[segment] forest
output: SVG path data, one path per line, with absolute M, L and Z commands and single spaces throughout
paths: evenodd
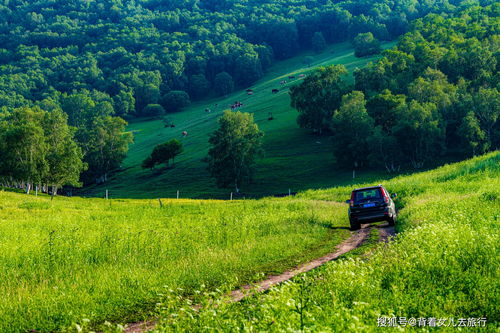
M 8 182 L 45 183 L 57 188 L 63 184 L 105 182 L 110 172 L 119 167 L 133 139 L 131 133 L 125 133 L 127 118 L 156 116 L 181 110 L 193 100 L 230 94 L 235 88 L 251 86 L 276 61 L 292 57 L 302 50 L 313 49 L 319 52 L 326 44 L 352 40 L 356 46 L 369 45 L 368 52 L 378 52 L 378 41 L 391 40 L 411 30 L 415 20 L 433 13 L 436 22 L 420 21 L 420 27 L 400 43 L 399 48 L 385 54 L 384 60 L 356 73 L 356 90 L 362 91 L 367 98 L 378 92 L 380 103 L 393 103 L 414 79 L 422 80 L 433 91 L 432 85 L 445 79 L 440 73 L 447 75 L 451 85 L 442 89 L 454 89 L 462 106 L 485 94 L 490 101 L 496 97 L 495 76 L 486 78 L 487 73 L 495 73 L 497 61 L 495 23 L 498 8 L 494 1 L 367 1 L 251 1 L 174 1 L 142 0 L 127 2 L 118 0 L 74 1 L 30 1 L 2 0 L 0 4 L 0 119 L 2 128 L 0 154 L 11 157 L 0 162 L 0 174 Z M 449 104 L 439 106 L 441 114 L 451 117 L 447 123 L 439 122 L 438 132 L 448 128 L 447 139 L 458 141 L 454 132 L 459 125 L 468 128 L 468 135 L 475 138 L 472 150 L 476 153 L 496 147 L 494 126 L 478 112 L 469 115 L 466 105 L 459 109 L 466 113 L 468 124 L 463 124 L 456 112 L 449 112 L 451 103 L 457 109 L 457 101 L 436 101 L 437 96 L 429 97 L 413 90 L 416 102 L 410 105 L 410 113 L 418 107 L 429 109 L 432 102 Z M 66 139 L 77 144 L 70 152 L 50 153 L 50 130 L 41 119 L 54 110 L 62 111 L 59 121 L 68 125 Z M 470 7 L 494 4 L 484 22 L 473 17 L 474 26 L 456 26 L 448 33 L 443 25 L 437 33 L 433 28 L 443 19 Z M 49 170 L 69 170 L 56 166 L 61 160 L 83 159 L 81 167 L 74 168 L 71 175 L 57 177 L 68 181 L 48 181 Z M 455 32 L 467 42 L 445 39 Z M 24 142 L 14 152 L 8 142 Z M 378 131 L 388 126 L 375 118 Z M 492 128 L 475 128 L 488 121 Z M 378 101 L 372 98 L 367 104 L 373 105 Z M 41 156 L 33 157 L 32 151 L 40 152 Z M 468 49 L 465 60 L 460 52 Z M 420 89 L 420 82 L 415 82 L 413 86 Z
M 355 85 L 349 85 L 345 77 L 347 73 L 342 65 L 321 68 L 301 84 L 291 89 L 292 104 L 299 112 L 298 123 L 303 127 L 312 129 L 318 132 L 326 131 L 333 139 L 334 153 L 339 163 L 345 166 L 357 168 L 364 166 L 383 167 L 389 172 L 395 172 L 405 165 L 417 169 L 434 159 L 450 154 L 462 157 L 477 155 L 500 147 L 500 95 L 498 91 L 499 74 L 499 34 L 498 17 L 500 6 L 496 4 L 488 7 L 472 7 L 447 18 L 432 13 L 414 22 L 411 30 L 401 38 L 395 48 L 384 51 L 382 59 L 354 72 Z

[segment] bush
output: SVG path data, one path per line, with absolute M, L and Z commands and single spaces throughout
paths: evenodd
M 359 33 L 353 41 L 353 46 L 355 50 L 355 57 L 361 57 L 380 53 L 381 51 L 380 42 L 375 38 L 371 32 L 366 33 Z
M 167 112 L 177 112 L 191 103 L 189 95 L 183 91 L 172 91 L 162 96 L 160 103 Z
M 147 116 L 161 116 L 165 114 L 165 110 L 161 105 L 157 104 L 149 104 L 143 109 L 142 114 L 142 115 Z

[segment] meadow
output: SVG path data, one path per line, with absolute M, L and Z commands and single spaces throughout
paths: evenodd
M 239 331 L 293 332 L 378 332 L 392 325 L 389 318 L 396 318 L 396 324 L 410 331 L 426 331 L 433 325 L 447 331 L 475 324 L 478 331 L 493 332 L 499 329 L 499 260 L 500 152 L 495 153 L 406 177 L 398 177 L 383 184 L 391 191 L 399 194 L 398 205 L 402 209 L 397 227 L 399 233 L 390 245 L 380 244 L 367 256 L 350 256 L 333 262 L 272 289 L 269 293 L 250 298 L 238 303 L 228 303 L 221 293 L 215 296 L 208 293 L 198 299 L 204 306 L 197 310 L 187 306 L 191 301 L 179 296 L 175 290 L 167 292 L 158 308 L 164 313 L 157 330 L 161 332 Z M 304 192 L 298 196 L 304 199 L 343 201 L 349 194 L 351 187 L 339 187 L 326 190 Z
M 329 46 L 322 54 L 304 52 L 293 58 L 279 62 L 272 66 L 263 78 L 249 88 L 254 89 L 254 95 L 248 96 L 243 88 L 224 98 L 214 98 L 194 103 L 181 112 L 166 115 L 170 122 L 175 124 L 175 128 L 165 127 L 163 121 L 157 119 L 145 120 L 131 120 L 128 130 L 134 134 L 135 139 L 121 168 L 106 184 L 84 188 L 79 194 L 85 196 L 102 197 L 107 188 L 113 197 L 136 198 L 175 197 L 178 189 L 182 197 L 228 199 L 232 189 L 217 189 L 207 170 L 207 164 L 203 159 L 207 156 L 209 135 L 216 129 L 218 119 L 227 108 L 236 101 L 242 102 L 244 106 L 241 111 L 253 113 L 256 123 L 265 134 L 264 141 L 265 156 L 258 163 L 254 182 L 242 189 L 247 197 L 263 197 L 276 194 L 295 192 L 312 188 L 324 188 L 352 183 L 352 170 L 338 170 L 335 164 L 330 139 L 324 136 L 319 136 L 310 130 L 299 128 L 296 121 L 298 113 L 290 106 L 289 87 L 301 81 L 297 75 L 310 73 L 315 67 L 336 64 L 344 64 L 352 76 L 354 69 L 363 67 L 369 62 L 378 59 L 380 55 L 358 58 L 354 56 L 354 51 L 350 43 L 340 43 Z M 183 153 L 177 159 L 173 169 L 151 171 L 141 169 L 141 163 L 151 152 L 156 145 L 174 138 L 181 140 L 185 148 Z M 367 181 L 379 179 L 384 172 L 358 172 L 356 181 Z M 384 48 L 391 48 L 396 42 L 383 43 Z M 306 57 L 312 57 L 313 61 L 309 64 L 303 63 Z M 283 80 L 287 80 L 288 84 L 282 88 L 279 83 Z M 277 95 L 270 92 L 273 88 L 281 89 Z M 184 138 L 181 133 L 187 130 L 188 136 Z M 270 112 L 275 120 L 268 121 Z M 211 114 L 204 112 L 207 108 L 212 110 Z M 287 78 L 295 75 L 293 81 Z
M 110 321 L 133 321 L 149 318 L 165 285 L 183 289 L 185 294 L 191 294 L 203 284 L 211 291 L 223 285 L 233 287 L 256 280 L 264 273 L 280 272 L 295 265 L 326 253 L 350 234 L 344 206 L 303 199 L 287 201 L 272 199 L 260 201 L 232 201 L 162 200 L 162 208 L 158 200 L 115 200 L 54 197 L 29 195 L 0 190 L 0 332 L 48 332 L 59 331 L 85 319 L 91 327 Z

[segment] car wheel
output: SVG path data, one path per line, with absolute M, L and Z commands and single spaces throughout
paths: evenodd
M 351 228 L 352 231 L 359 230 L 361 227 L 360 223 L 355 221 L 350 220 L 350 224 Z
M 393 216 L 389 218 L 388 222 L 389 226 L 394 226 L 396 222 L 396 215 L 393 215 Z

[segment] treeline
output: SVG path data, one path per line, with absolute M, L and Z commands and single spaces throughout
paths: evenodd
M 357 168 L 369 165 L 385 167 L 389 172 L 397 171 L 404 164 L 419 168 L 429 161 L 447 154 L 476 155 L 500 147 L 500 96 L 498 91 L 499 65 L 498 39 L 499 33 L 498 17 L 500 4 L 483 7 L 474 6 L 456 13 L 453 17 L 446 18 L 432 14 L 416 21 L 411 31 L 402 37 L 395 48 L 385 51 L 382 59 L 354 72 L 355 84 L 350 87 L 345 77 L 348 71 L 342 66 L 334 66 L 320 69 L 301 84 L 291 89 L 292 105 L 299 110 L 298 122 L 302 127 L 311 128 L 319 132 L 327 131 L 333 138 L 335 155 L 338 162 L 346 166 Z
M 89 183 L 106 181 L 109 172 L 119 167 L 128 150 L 128 145 L 132 140 L 132 133 L 125 133 L 126 122 L 121 118 L 111 116 L 114 112 L 110 101 L 99 97 L 100 93 L 85 91 L 80 93 L 59 95 L 57 100 L 45 99 L 30 107 L 17 108 L 10 112 L 0 112 L 0 186 L 19 188 L 25 189 L 29 193 L 36 185 L 43 192 L 55 194 L 63 185 L 81 186 L 82 182 Z
M 222 0 L 180 1 L 139 0 L 133 1 L 111 0 L 82 1 L 10 0 L 0 2 L 0 107 L 11 110 L 17 107 L 32 106 L 39 101 L 61 93 L 69 94 L 83 90 L 96 91 L 106 95 L 111 102 L 116 115 L 150 116 L 165 112 L 173 112 L 188 104 L 190 99 L 199 99 L 211 94 L 225 95 L 237 87 L 247 87 L 260 78 L 274 60 L 288 58 L 305 48 L 321 48 L 324 44 L 352 39 L 361 33 L 371 32 L 378 40 L 389 40 L 407 31 L 409 22 L 430 12 L 451 13 L 465 1 L 447 0 L 429 2 L 374 0 L 351 1 L 299 0 Z M 494 1 L 482 0 L 480 4 Z

